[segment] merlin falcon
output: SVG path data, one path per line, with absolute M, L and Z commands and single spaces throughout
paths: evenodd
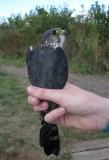
M 68 67 L 67 58 L 63 49 L 63 45 L 65 40 L 66 35 L 66 31 L 61 29 L 62 28 L 53 28 L 43 33 L 40 45 L 34 49 L 33 50 L 31 46 L 27 51 L 26 56 L 26 60 L 28 73 L 29 79 L 32 85 L 35 86 L 43 88 L 52 89 L 62 89 L 66 83 L 68 76 Z M 57 157 L 60 151 L 60 142 L 58 130 L 58 126 L 55 124 L 51 124 L 47 123 L 44 119 L 44 116 L 49 112 L 57 108 L 59 106 L 58 105 L 50 101 L 48 101 L 48 105 L 49 105 L 48 109 L 45 111 L 41 111 L 40 114 L 41 123 L 40 136 L 39 135 L 40 141 L 40 146 L 43 147 L 44 151 L 47 156 L 53 154 Z

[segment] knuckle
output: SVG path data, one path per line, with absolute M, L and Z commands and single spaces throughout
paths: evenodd
M 39 98 L 42 98 L 46 96 L 46 89 L 42 88 L 40 88 L 37 93 L 38 93 Z
M 37 105 L 39 102 L 37 98 L 29 96 L 28 99 L 28 103 L 32 105 Z

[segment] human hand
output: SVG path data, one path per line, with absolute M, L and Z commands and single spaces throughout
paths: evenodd
M 60 124 L 69 127 L 87 130 L 101 130 L 105 128 L 106 124 L 109 119 L 109 99 L 101 97 L 93 93 L 86 91 L 75 86 L 71 84 L 67 83 L 63 89 L 53 90 L 55 89 L 47 89 L 30 86 L 27 90 L 28 94 L 29 94 L 28 101 L 29 104 L 33 105 L 35 110 L 40 112 L 41 111 L 47 110 L 48 106 L 48 105 L 47 101 L 51 101 L 54 102 L 60 106 L 56 109 L 50 112 L 44 117 L 46 122 L 51 123 Z

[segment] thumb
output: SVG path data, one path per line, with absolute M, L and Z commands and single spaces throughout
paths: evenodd
M 60 107 L 60 108 L 55 109 L 50 112 L 46 114 L 44 118 L 47 123 L 57 124 L 61 123 L 59 121 L 59 118 L 65 114 L 66 112 L 65 108 Z
M 41 100 L 46 100 L 54 102 L 58 104 L 58 101 L 59 103 L 62 99 L 62 90 L 60 89 L 48 89 L 42 88 L 31 86 L 30 85 L 27 89 L 28 94 L 37 98 Z

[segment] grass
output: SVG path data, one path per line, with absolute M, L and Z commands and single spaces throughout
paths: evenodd
M 40 125 L 39 114 L 33 111 L 32 107 L 28 106 L 27 99 L 26 88 L 29 84 L 29 81 L 25 78 L 21 79 L 17 77 L 0 72 L 0 159 L 5 160 L 11 160 L 15 159 L 26 160 L 46 160 L 48 159 L 44 154 L 42 148 L 40 148 L 39 143 L 39 135 Z M 99 131 L 90 132 L 82 131 L 74 129 L 70 129 L 62 127 L 59 127 L 60 132 L 61 144 L 61 155 L 57 158 L 60 160 L 70 160 L 71 156 L 69 150 L 69 144 L 73 143 L 75 141 L 80 141 L 96 139 L 103 138 L 107 138 L 109 134 L 105 134 Z M 58 159 L 52 156 L 48 158 L 50 159 L 48 160 L 53 160 Z
M 1 56 L 0 54 L 0 64 L 1 64 L 5 65 L 4 64 L 8 65 L 12 65 L 18 67 L 24 67 L 26 65 L 25 58 L 24 56 L 19 57 L 17 56 L 10 56 L 6 55 L 8 56 L 2 56 L 4 55 Z
M 88 66 L 90 65 L 85 62 L 81 62 L 79 59 L 75 58 L 71 58 L 73 59 L 69 59 L 69 71 L 73 73 L 81 73 L 85 74 L 94 73 L 94 72 L 91 67 Z
M 36 127 L 40 123 L 35 112 L 33 112 L 32 108 L 28 106 L 27 101 L 26 86 L 25 84 L 25 88 L 21 83 L 21 79 L 20 81 L 18 78 L 2 73 L 0 73 L 0 120 L 0 152 L 7 153 L 17 153 L 22 151 L 22 149 L 26 149 L 29 150 L 30 148 L 34 149 L 38 148 L 38 144 L 36 143 L 38 135 L 36 134 L 38 129 L 40 128 Z M 27 83 L 27 82 L 28 81 L 24 82 Z M 35 138 L 36 140 L 36 141 L 34 140 Z
M 3 56 L 0 56 L 0 64 L 3 65 L 10 65 L 18 67 L 21 67 L 19 68 L 26 66 L 26 59 L 25 58 L 27 57 L 23 56 L 20 57 L 16 56 L 7 56 L 9 55 L 5 56 L 1 55 Z M 71 59 L 73 60 L 69 60 L 69 71 L 75 73 L 90 73 L 91 71 L 86 67 L 88 66 L 84 64 L 84 65 L 78 63 L 77 59 Z

